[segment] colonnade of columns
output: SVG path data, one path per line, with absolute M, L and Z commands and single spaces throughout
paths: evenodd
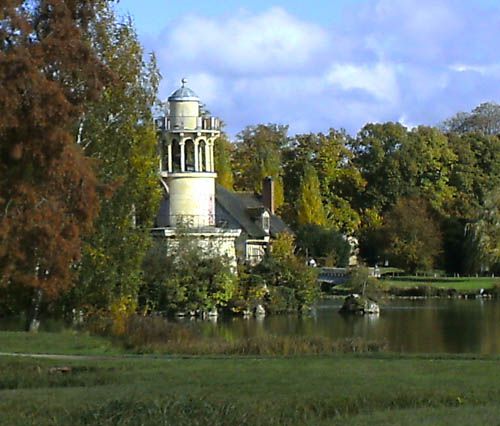
M 202 136 L 194 138 L 179 134 L 172 137 L 167 138 L 163 147 L 162 158 L 162 170 L 169 173 L 182 172 L 215 172 L 213 145 L 215 138 Z M 193 151 L 192 153 L 187 145 L 193 143 Z

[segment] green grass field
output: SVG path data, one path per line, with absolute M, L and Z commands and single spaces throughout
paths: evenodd
M 0 352 L 8 352 L 46 354 L 89 355 L 114 355 L 126 353 L 121 345 L 113 344 L 111 340 L 106 338 L 92 335 L 86 333 L 69 330 L 59 332 L 45 332 L 33 333 L 9 331 L 0 331 Z
M 500 277 L 440 277 L 418 276 L 397 276 L 393 277 L 386 275 L 380 279 L 380 290 L 396 296 L 446 296 L 454 294 L 469 295 L 477 295 L 482 288 L 487 292 L 494 293 L 498 295 L 500 287 Z M 332 293 L 345 294 L 352 291 L 348 284 L 335 286 Z
M 0 356 L 0 425 L 7 425 L 181 425 L 391 425 L 449 425 L 498 425 L 500 416 L 500 359 L 469 356 L 406 356 L 380 353 L 320 356 L 272 357 L 125 357 L 51 360 Z M 98 338 L 83 336 L 79 347 L 74 343 L 81 336 L 62 333 L 51 341 L 60 353 L 78 353 L 108 356 L 114 352 Z M 45 347 L 37 339 L 26 342 L 21 333 L 0 333 L 0 350 L 45 351 Z M 71 371 L 64 373 L 50 370 L 54 367 L 70 367 Z
M 425 285 L 437 288 L 448 289 L 456 289 L 457 291 L 472 292 L 478 292 L 481 288 L 486 289 L 490 289 L 496 284 L 500 284 L 500 278 L 484 277 L 459 277 L 435 277 L 402 276 L 392 278 L 386 277 L 381 281 L 387 286 L 405 288 L 421 285 Z

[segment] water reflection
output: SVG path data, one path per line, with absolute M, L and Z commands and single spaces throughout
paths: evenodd
M 205 336 L 220 336 L 229 340 L 247 337 L 270 335 L 293 335 L 326 336 L 336 339 L 340 338 L 361 337 L 369 340 L 386 341 L 390 350 L 400 352 L 500 354 L 500 301 L 451 299 L 405 300 L 395 299 L 386 301 L 382 304 L 380 315 L 352 316 L 340 315 L 338 311 L 341 305 L 342 300 L 324 300 L 317 304 L 308 316 L 271 316 L 255 318 L 225 317 L 211 318 L 211 321 L 202 321 L 186 318 L 181 321 L 200 328 Z M 23 324 L 19 321 L 0 320 L 0 330 L 21 330 Z M 64 323 L 44 320 L 41 329 L 45 331 L 59 331 L 64 327 Z
M 426 300 L 390 300 L 385 302 L 380 315 L 350 316 L 337 314 L 342 301 L 336 300 L 321 301 L 313 310 L 309 316 L 301 317 L 293 316 L 271 316 L 259 319 L 227 318 L 219 318 L 216 328 L 203 323 L 198 324 L 208 336 L 222 336 L 228 338 L 260 336 L 268 334 L 279 335 L 311 335 L 328 336 L 334 338 L 360 337 L 372 340 L 386 341 L 391 351 L 437 353 L 443 352 L 457 353 L 500 354 L 500 301 L 486 300 L 434 299 Z

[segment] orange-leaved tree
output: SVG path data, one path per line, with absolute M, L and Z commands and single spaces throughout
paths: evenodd
M 80 257 L 81 235 L 90 230 L 98 209 L 97 183 L 91 163 L 83 154 L 76 141 L 77 124 L 87 102 L 98 97 L 107 74 L 89 46 L 85 35 L 100 0 L 53 0 L 23 1 L 5 0 L 0 7 L 0 288 L 3 295 L 18 303 L 39 305 L 41 298 L 53 299 L 69 288 L 72 282 L 72 265 Z

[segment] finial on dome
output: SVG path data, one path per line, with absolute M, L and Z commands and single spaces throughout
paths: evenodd
M 184 85 L 187 84 L 188 80 L 186 78 L 183 78 L 181 79 L 182 87 L 186 86 Z

